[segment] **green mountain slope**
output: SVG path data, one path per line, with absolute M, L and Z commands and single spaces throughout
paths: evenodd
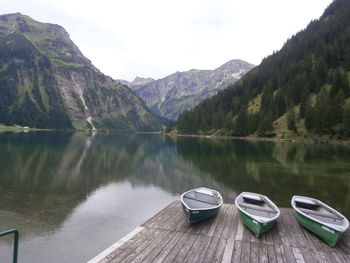
M 321 18 L 310 23 L 307 28 L 289 39 L 281 50 L 264 59 L 260 65 L 249 72 L 238 82 L 231 87 L 219 93 L 211 99 L 205 100 L 195 108 L 182 114 L 178 119 L 177 128 L 179 133 L 202 134 L 221 134 L 241 136 L 255 135 L 264 136 L 295 137 L 304 137 L 312 135 L 332 137 L 341 139 L 350 136 L 350 93 L 349 82 L 350 60 L 350 1 L 344 0 L 335 0 L 325 11 Z
M 0 122 L 9 125 L 17 125 L 41 128 L 80 129 L 111 128 L 121 130 L 141 130 L 145 131 L 158 130 L 161 126 L 158 120 L 138 97 L 134 95 L 128 87 L 118 84 L 112 79 L 98 71 L 80 51 L 78 47 L 71 41 L 67 32 L 61 27 L 57 25 L 37 22 L 29 17 L 17 13 L 0 16 Z

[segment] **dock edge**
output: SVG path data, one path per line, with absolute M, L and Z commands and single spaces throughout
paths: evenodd
M 129 240 L 145 228 L 139 226 L 122 238 L 113 244 L 109 247 L 93 258 L 86 263 L 97 263 L 104 259 L 105 258 L 114 251 Z

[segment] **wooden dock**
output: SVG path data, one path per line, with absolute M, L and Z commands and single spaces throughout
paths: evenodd
M 186 221 L 179 201 L 175 201 L 125 237 L 93 259 L 88 263 L 141 262 L 250 262 L 327 262 L 350 262 L 350 231 L 348 230 L 333 248 L 329 246 L 313 234 L 304 229 L 295 219 L 293 209 L 281 209 L 281 215 L 275 227 L 257 239 L 240 221 L 237 210 L 234 204 L 224 204 L 216 217 L 195 225 L 189 225 Z

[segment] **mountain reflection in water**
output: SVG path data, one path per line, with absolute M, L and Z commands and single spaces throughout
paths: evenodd
M 292 194 L 307 195 L 318 198 L 340 210 L 345 215 L 350 216 L 350 147 L 335 145 L 309 145 L 294 143 L 255 142 L 236 140 L 220 140 L 180 137 L 175 138 L 152 134 L 57 133 L 49 132 L 36 133 L 0 133 L 0 231 L 16 227 L 21 233 L 20 262 L 65 262 L 84 262 L 94 256 L 137 226 L 172 201 L 178 199 L 179 194 L 191 188 L 203 186 L 220 190 L 226 202 L 233 202 L 236 195 L 243 191 L 252 191 L 268 195 L 278 206 L 289 207 Z M 11 239 L 0 239 L 0 253 L 5 259 L 11 257 Z

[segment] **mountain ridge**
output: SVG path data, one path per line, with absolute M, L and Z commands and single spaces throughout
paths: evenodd
M 218 67 L 212 70 L 205 70 L 193 69 L 181 72 L 178 71 L 163 78 L 156 80 L 149 78 L 136 78 L 133 82 L 123 82 L 127 85 L 139 96 L 154 113 L 169 119 L 175 120 L 182 111 L 192 108 L 204 99 L 213 96 L 218 91 L 223 89 L 232 84 L 248 71 L 255 66 L 240 59 L 233 59 Z
M 64 28 L 58 25 L 38 22 L 29 17 L 19 13 L 0 15 L 0 122 L 10 126 L 15 124 L 39 128 L 84 129 L 98 129 L 139 130 L 147 131 L 160 129 L 161 125 L 158 118 L 152 114 L 144 104 L 127 86 L 115 83 L 113 79 L 100 72 L 81 52 L 73 42 Z

